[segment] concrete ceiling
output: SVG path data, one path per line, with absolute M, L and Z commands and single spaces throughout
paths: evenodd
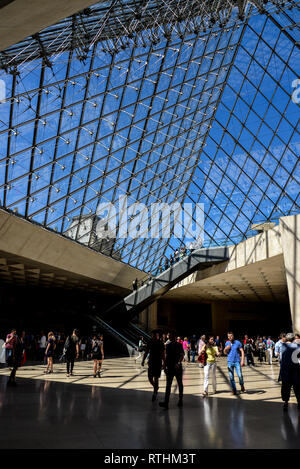
M 186 281 L 184 285 L 176 286 L 167 293 L 164 297 L 165 300 L 181 301 L 188 302 L 212 302 L 219 301 L 242 302 L 280 302 L 284 303 L 288 301 L 288 295 L 285 271 L 283 259 L 283 255 L 279 255 L 237 269 L 211 276 L 206 276 L 205 271 L 201 272 L 201 280 L 197 279 L 199 273 L 192 274 Z M 208 273 L 212 271 L 208 269 Z
M 128 294 L 132 286 L 132 281 L 136 278 L 140 279 L 144 277 L 145 273 L 126 264 L 102 254 L 72 240 L 38 226 L 15 215 L 0 210 L 0 278 L 4 281 L 16 282 L 16 281 L 39 285 L 50 284 L 55 285 L 59 284 L 65 287 L 72 287 L 72 285 L 80 285 L 84 288 L 89 288 L 100 290 L 104 288 L 106 292 Z
M 95 0 L 53 0 L 49 1 L 43 0 L 14 0 L 9 2 L 6 0 L 0 0 L 0 50 L 3 50 L 55 23 L 79 11 L 96 3 Z
M 123 288 L 103 282 L 98 281 L 70 272 L 61 269 L 48 266 L 42 264 L 28 259 L 13 255 L 0 251 L 0 282 L 24 286 L 59 287 L 67 289 L 80 289 L 97 292 L 106 295 L 112 295 L 125 296 L 129 291 Z

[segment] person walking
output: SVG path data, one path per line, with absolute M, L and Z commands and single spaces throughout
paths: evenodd
M 67 371 L 67 377 L 72 376 L 73 376 L 73 371 L 75 359 L 76 357 L 78 360 L 79 354 L 79 342 L 78 333 L 77 329 L 74 329 L 72 335 L 69 335 L 66 340 L 64 347 L 64 354 L 66 359 Z
M 161 374 L 162 364 L 165 359 L 165 349 L 164 345 L 160 339 L 159 331 L 155 330 L 152 333 L 152 338 L 148 343 L 146 347 L 141 365 L 144 366 L 145 360 L 149 354 L 148 365 L 148 379 L 153 388 L 152 403 L 156 400 L 159 387 L 159 381 Z
M 267 361 L 269 365 L 272 365 L 273 352 L 275 347 L 275 343 L 274 342 L 271 338 L 271 336 L 270 335 L 266 341 L 265 345 L 266 347 Z
M 254 350 L 255 350 L 249 338 L 247 338 L 244 347 L 244 351 L 246 358 L 247 362 L 247 366 L 251 366 L 249 365 L 255 366 L 253 354 Z
M 144 340 L 143 336 L 140 336 L 139 342 L 138 345 L 138 350 L 139 354 L 135 359 L 136 362 L 140 357 L 141 359 L 142 354 L 145 350 L 146 346 L 146 344 Z
M 56 347 L 56 341 L 55 336 L 53 332 L 49 332 L 48 335 L 48 339 L 46 348 L 45 353 L 47 360 L 47 366 L 45 372 L 45 374 L 49 373 L 53 373 L 53 360 Z
M 210 336 L 207 344 L 204 345 L 201 352 L 206 354 L 206 362 L 204 366 L 204 378 L 203 395 L 204 397 L 208 396 L 209 376 L 212 371 L 212 378 L 213 394 L 217 393 L 216 392 L 216 357 L 220 356 L 220 353 L 215 343 L 213 336 Z
M 236 386 L 234 376 L 234 369 L 238 376 L 242 392 L 245 392 L 244 381 L 241 367 L 245 366 L 244 365 L 244 351 L 242 345 L 239 341 L 234 339 L 234 335 L 231 331 L 227 333 L 228 340 L 225 344 L 224 352 L 227 354 L 228 367 L 229 377 L 233 395 L 237 394 Z
M 177 381 L 179 392 L 179 397 L 178 406 L 182 408 L 183 402 L 183 387 L 182 376 L 183 372 L 182 367 L 182 362 L 184 355 L 182 344 L 176 341 L 176 336 L 174 332 L 169 332 L 169 338 L 170 342 L 166 346 L 166 355 L 164 363 L 164 370 L 166 374 L 167 379 L 166 386 L 165 397 L 164 401 L 159 403 L 159 406 L 163 407 L 168 410 L 168 408 L 172 383 L 175 376 Z
M 282 383 L 281 388 L 281 392 L 282 400 L 284 403 L 283 407 L 283 411 L 287 411 L 290 398 L 291 388 L 293 387 L 294 392 L 297 400 L 298 408 L 300 411 L 300 345 L 294 342 L 295 337 L 294 333 L 287 333 L 286 336 L 286 342 L 282 345 L 281 359 L 280 372 Z
M 98 377 L 99 378 L 102 376 L 100 375 L 102 364 L 104 357 L 103 342 L 95 333 L 92 340 L 92 344 L 91 355 L 94 362 L 94 378 Z

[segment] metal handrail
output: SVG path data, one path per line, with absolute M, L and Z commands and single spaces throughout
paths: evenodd
M 89 315 L 89 317 L 97 322 L 105 329 L 109 331 L 112 335 L 117 336 L 117 337 L 119 340 L 127 345 L 130 345 L 132 348 L 137 349 L 137 344 L 135 344 L 130 340 L 117 331 L 112 327 L 100 318 L 97 316 L 95 316 Z

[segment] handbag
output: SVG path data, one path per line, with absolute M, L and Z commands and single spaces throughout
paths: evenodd
M 206 364 L 207 356 L 207 354 L 205 350 L 203 353 L 202 351 L 198 357 L 198 362 L 203 364 L 204 365 Z

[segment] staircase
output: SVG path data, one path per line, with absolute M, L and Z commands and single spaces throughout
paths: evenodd
M 108 309 L 99 316 L 90 316 L 90 318 L 96 322 L 110 334 L 111 334 L 121 342 L 131 347 L 137 347 L 140 336 L 148 340 L 150 336 L 135 325 L 130 321 L 152 303 L 161 297 L 174 286 L 195 271 L 202 270 L 224 261 L 228 260 L 228 247 L 214 247 L 212 248 L 203 248 L 193 251 L 191 254 L 176 262 L 158 276 L 150 280 L 145 284 L 119 302 Z

